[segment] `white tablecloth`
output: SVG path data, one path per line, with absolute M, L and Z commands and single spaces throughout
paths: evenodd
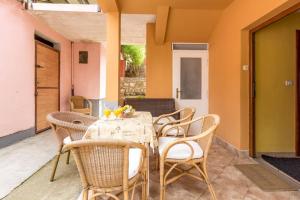
M 84 139 L 117 139 L 130 141 L 139 143 L 148 144 L 154 149 L 158 144 L 155 131 L 153 125 L 153 121 L 152 116 L 150 112 L 136 112 L 133 117 L 113 120 L 99 120 L 90 126 L 85 134 Z

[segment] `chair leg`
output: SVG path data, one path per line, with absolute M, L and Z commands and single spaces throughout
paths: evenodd
M 96 197 L 92 197 L 94 198 L 90 198 L 90 200 L 96 200 Z M 92 189 L 92 193 L 91 191 L 92 195 L 92 196 L 96 194 L 95 193 Z
M 148 183 L 148 181 L 146 177 L 147 177 L 146 174 L 144 174 L 142 188 L 142 200 L 146 200 L 147 198 Z
M 63 146 L 61 145 L 59 148 L 59 150 L 56 156 L 54 165 L 50 179 L 51 182 L 53 182 L 55 175 L 58 164 L 60 157 Z
M 70 161 L 70 156 L 71 152 L 70 151 L 66 152 L 68 153 L 67 156 L 66 164 L 68 165 Z
M 124 195 L 124 200 L 129 200 L 129 193 L 127 188 L 123 193 Z
M 83 196 L 82 194 L 83 199 L 82 197 L 83 200 L 88 200 L 88 190 L 86 189 L 83 190 Z
M 208 188 L 213 200 L 217 200 L 216 195 L 210 181 L 208 177 L 208 172 L 207 174 L 206 166 L 202 164 L 202 167 L 204 175 L 204 179 L 208 186 Z
M 159 152 L 156 156 L 156 161 L 155 170 L 158 171 L 159 171 L 159 169 L 160 163 L 159 165 L 160 161 L 160 159 Z
M 160 200 L 165 200 L 165 189 L 164 174 L 164 162 L 160 160 Z

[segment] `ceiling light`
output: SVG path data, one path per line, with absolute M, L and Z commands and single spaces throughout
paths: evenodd
M 40 11 L 51 11 L 70 12 L 99 12 L 100 10 L 99 6 L 96 4 L 63 4 L 45 3 L 32 3 L 31 9 L 33 10 Z

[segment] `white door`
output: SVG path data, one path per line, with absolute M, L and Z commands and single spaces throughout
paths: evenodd
M 196 108 L 195 118 L 208 113 L 208 50 L 173 50 L 173 97 L 176 102 L 176 109 L 180 109 L 186 107 L 192 106 L 192 107 Z M 197 133 L 200 129 L 200 124 L 191 126 L 191 134 Z

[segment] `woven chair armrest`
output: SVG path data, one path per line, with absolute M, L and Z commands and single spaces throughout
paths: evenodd
M 177 140 L 175 141 L 193 141 L 198 142 L 202 140 L 205 140 L 206 137 L 212 133 L 213 133 L 216 128 L 217 128 L 218 124 L 211 126 L 210 128 L 203 132 L 197 135 L 185 137 L 184 138 L 180 138 Z M 198 120 L 196 119 L 195 121 L 198 121 L 200 119 L 198 117 Z
M 161 116 L 163 115 L 159 116 L 160 117 L 156 119 L 153 123 L 155 126 L 155 124 L 159 124 L 159 120 L 160 121 L 163 119 L 167 119 L 169 123 L 170 122 L 175 121 L 171 119 L 171 116 Z
M 192 114 L 190 115 L 189 115 L 184 118 L 178 120 L 172 121 L 161 126 L 159 130 L 158 131 L 158 135 L 161 136 L 165 136 L 167 132 L 167 131 L 171 131 L 169 130 L 177 128 L 187 125 L 191 124 L 189 122 L 181 123 L 184 121 L 190 118 Z M 171 125 L 171 127 L 167 128 L 168 129 L 164 129 L 169 125 Z
M 81 114 L 83 118 L 87 119 L 91 121 L 95 121 L 94 122 L 98 120 L 99 120 L 99 118 L 94 116 L 89 115 Z
M 86 131 L 88 128 L 89 127 L 84 125 L 78 124 L 76 124 L 72 123 L 59 120 L 49 117 L 47 117 L 48 121 L 51 123 L 56 125 L 57 126 L 64 127 L 62 128 L 69 129 L 73 129 L 82 131 Z
M 180 109 L 176 111 L 175 112 L 161 115 L 152 123 L 155 124 L 159 122 L 157 121 L 159 121 L 163 118 L 169 117 L 175 115 L 179 113 L 183 110 L 185 109 Z
M 170 129 L 177 128 L 184 126 L 190 125 L 191 124 L 197 121 L 203 120 L 203 117 L 200 117 L 193 120 L 191 120 L 187 122 L 179 123 L 183 121 L 184 121 L 190 117 L 188 116 L 184 118 L 179 120 L 175 121 L 174 120 L 174 124 L 170 127 L 169 128 L 164 130 L 164 132 L 166 132 L 170 130 Z M 175 123 L 176 121 L 177 123 Z

